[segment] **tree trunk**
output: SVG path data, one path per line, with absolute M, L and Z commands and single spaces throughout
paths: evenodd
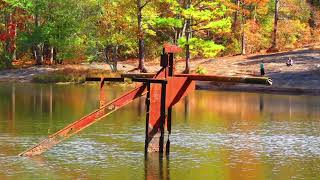
M 177 45 L 178 41 L 179 31 L 178 29 L 174 29 L 174 35 L 173 44 Z
M 54 65 L 54 47 L 50 46 L 49 47 L 49 56 L 51 66 L 53 63 Z
M 242 33 L 241 42 L 241 53 L 242 55 L 246 55 L 246 38 L 244 30 Z
M 191 22 L 189 21 L 192 21 L 188 18 L 187 20 L 186 18 L 185 28 L 186 44 L 185 51 L 186 49 L 186 63 L 184 73 L 187 74 L 190 72 L 190 44 L 189 46 L 190 33 L 191 27 L 190 29 Z M 189 9 L 191 4 L 191 0 L 186 0 L 185 8 L 188 9 Z
M 238 19 L 240 6 L 240 0 L 235 0 L 235 4 L 237 5 L 237 9 L 234 13 L 234 17 L 233 28 L 233 32 L 237 32 L 238 23 Z
M 112 70 L 113 72 L 117 72 L 117 68 L 118 56 L 118 45 L 115 45 L 112 49 Z
M 34 52 L 36 63 L 36 65 L 41 65 L 43 62 L 43 45 L 41 43 L 37 42 L 34 46 Z M 35 18 L 35 26 L 37 29 L 40 25 L 40 18 L 38 13 L 36 13 Z
M 41 44 L 38 44 L 34 46 L 34 54 L 36 62 L 36 65 L 41 65 L 43 61 L 43 48 Z
M 9 13 L 5 15 L 5 19 L 6 33 L 8 37 L 7 38 L 5 42 L 5 52 L 7 56 L 6 60 L 5 61 L 6 66 L 9 67 L 12 65 L 12 61 L 16 59 L 16 37 L 17 35 L 16 30 L 17 26 L 13 18 L 13 13 Z
M 271 49 L 274 50 L 278 49 L 277 48 L 277 32 L 278 28 L 279 12 L 279 4 L 280 0 L 275 0 L 275 8 L 274 21 L 274 25 L 272 37 L 272 45 Z
M 141 0 L 137 0 L 137 5 L 138 13 L 137 11 L 138 28 L 138 37 L 139 55 L 139 64 L 138 68 L 140 71 L 141 72 L 147 72 L 145 65 L 145 49 L 144 34 L 142 24 L 142 9 L 143 9 L 142 5 Z
M 241 32 L 241 55 L 245 55 L 246 53 L 246 41 L 245 30 L 244 25 L 245 27 L 245 20 L 246 22 L 244 15 L 242 14 L 241 30 L 242 34 Z
M 254 5 L 253 18 L 253 19 L 256 24 L 257 20 L 257 7 L 258 6 Z

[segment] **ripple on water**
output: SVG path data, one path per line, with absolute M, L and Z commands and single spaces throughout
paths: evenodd
M 284 123 L 281 127 L 277 126 L 277 128 L 269 127 L 264 129 L 254 130 L 247 132 L 239 130 L 232 132 L 217 132 L 213 133 L 205 132 L 198 132 L 188 128 L 175 130 L 171 137 L 172 144 L 185 148 L 200 150 L 208 150 L 212 148 L 222 148 L 232 149 L 236 151 L 246 151 L 248 150 L 258 156 L 266 156 L 272 158 L 280 158 L 284 159 L 290 157 L 320 157 L 320 134 L 311 135 L 294 133 L 299 131 L 299 126 L 302 124 L 288 124 Z M 302 128 L 308 128 L 307 126 Z

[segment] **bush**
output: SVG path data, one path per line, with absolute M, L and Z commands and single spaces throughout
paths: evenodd
M 195 71 L 197 74 L 202 74 L 200 75 L 207 74 L 208 73 L 206 68 L 202 66 L 198 66 Z
M 6 53 L 1 53 L 0 56 L 0 69 L 4 69 L 12 67 L 12 56 Z
M 85 76 L 78 76 L 70 75 L 58 74 L 51 73 L 47 74 L 35 75 L 32 80 L 33 82 L 40 83 L 52 83 L 65 82 L 80 83 L 84 83 L 85 81 Z

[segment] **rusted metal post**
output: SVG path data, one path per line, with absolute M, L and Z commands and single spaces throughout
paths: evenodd
M 150 83 L 147 83 L 147 89 L 146 104 L 146 124 L 145 139 L 145 153 L 147 153 L 148 146 L 149 142 L 149 135 L 148 137 L 149 131 L 149 127 L 148 129 L 149 125 L 150 111 L 150 92 L 151 86 L 150 88 Z
M 169 154 L 170 150 L 170 141 L 171 129 L 172 113 L 172 107 L 170 107 L 167 109 L 166 128 L 168 132 L 167 137 L 166 147 L 165 145 L 166 149 L 166 154 Z
M 103 86 L 104 88 L 104 79 L 102 76 L 100 83 L 100 97 L 99 106 L 100 108 L 104 106 L 103 105 L 107 104 L 106 103 L 106 99 L 104 90 Z
M 173 53 L 169 53 L 169 57 L 168 62 L 169 60 L 168 65 L 169 73 L 167 74 L 171 77 L 172 77 L 174 73 L 174 54 Z
M 159 152 L 163 152 L 164 150 L 164 140 L 165 132 L 164 128 L 166 117 L 166 83 L 162 83 L 161 86 L 161 102 L 160 109 L 160 132 L 161 134 L 159 144 Z
M 147 92 L 148 90 L 146 102 L 147 107 L 146 120 L 146 131 L 145 148 L 145 152 L 163 152 L 165 147 L 164 143 L 165 133 L 166 109 L 166 91 L 167 85 L 166 87 L 167 81 L 165 80 L 147 80 Z

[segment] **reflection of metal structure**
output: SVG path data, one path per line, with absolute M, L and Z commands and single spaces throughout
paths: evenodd
M 156 74 L 126 74 L 119 78 L 87 78 L 87 81 L 101 81 L 100 92 L 100 108 L 90 114 L 71 124 L 44 140 L 37 145 L 20 154 L 20 156 L 29 156 L 38 155 L 46 151 L 55 145 L 84 129 L 102 118 L 123 107 L 139 97 L 146 95 L 146 127 L 145 150 L 147 152 L 169 152 L 170 143 L 169 138 L 171 131 L 171 119 L 172 107 L 190 92 L 195 89 L 195 81 L 209 81 L 228 82 L 254 84 L 260 84 L 271 85 L 271 79 L 267 78 L 253 77 L 231 77 L 221 76 L 185 74 L 174 74 L 174 53 L 178 49 L 167 45 L 161 57 L 161 70 Z M 103 91 L 104 81 L 119 81 L 123 82 L 125 78 L 131 78 L 132 81 L 142 83 L 133 90 L 114 100 L 108 103 L 104 102 L 105 96 Z

